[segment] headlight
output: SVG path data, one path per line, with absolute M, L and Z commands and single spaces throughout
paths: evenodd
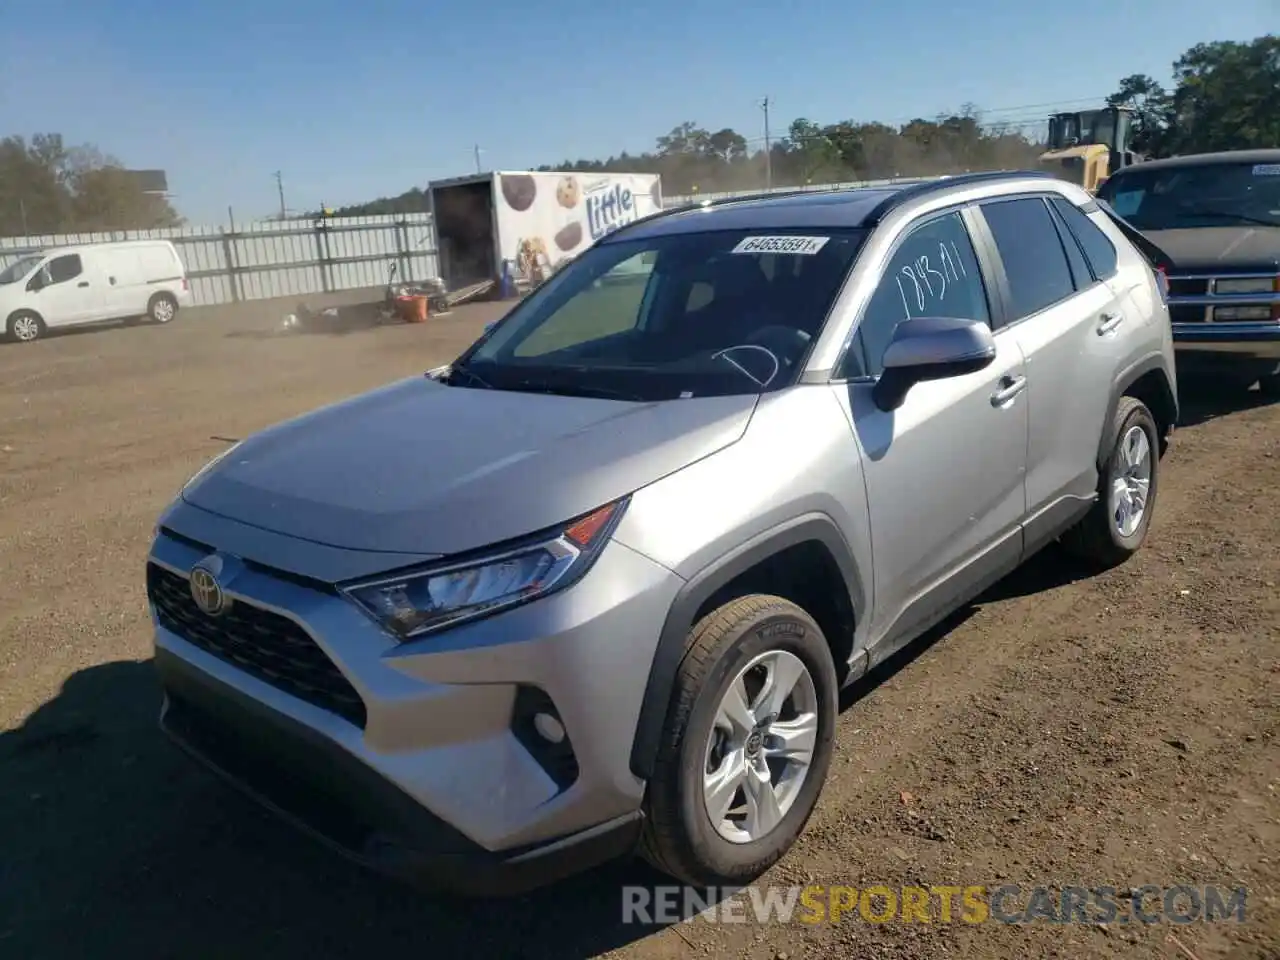
M 216 455 L 204 465 L 184 483 L 181 489 L 184 492 L 204 476 L 223 459 L 233 452 L 241 445 L 241 441 L 237 441 Z
M 408 639 L 521 604 L 566 587 L 581 577 L 594 561 L 621 516 L 626 502 L 617 501 L 575 520 L 536 542 L 466 562 L 417 570 L 390 577 L 343 586 L 340 591 L 389 632 L 401 639 Z
M 1235 294 L 1270 293 L 1274 290 L 1276 281 L 1272 278 L 1252 278 L 1248 279 L 1218 279 L 1215 284 L 1215 292 L 1219 294 Z

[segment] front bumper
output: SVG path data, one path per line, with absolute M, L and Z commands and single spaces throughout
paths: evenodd
M 631 852 L 637 842 L 642 821 L 638 812 L 552 842 L 494 853 L 472 842 L 392 784 L 308 726 L 291 719 L 210 676 L 174 654 L 159 649 L 155 661 L 165 693 L 160 726 L 183 749 L 217 775 L 300 830 L 358 864 L 415 885 L 468 895 L 497 896 L 524 892 Z
M 223 589 L 244 616 L 238 646 L 210 644 L 198 625 L 152 611 L 156 626 L 156 661 L 166 693 L 163 726 L 182 745 L 261 801 L 348 855 L 379 870 L 423 883 L 442 877 L 452 889 L 499 893 L 526 888 L 623 851 L 633 842 L 645 786 L 629 769 L 629 755 L 659 631 L 682 580 L 616 541 L 607 545 L 584 580 L 553 596 L 433 636 L 398 644 L 350 602 L 303 577 L 253 563 L 240 525 L 205 514 L 201 542 L 160 532 L 152 548 L 150 573 L 181 584 L 194 564 L 215 552 L 209 543 L 236 543 L 241 555 L 224 555 Z M 515 722 L 529 691 L 555 707 L 573 756 L 570 776 L 540 757 Z M 257 658 L 271 618 L 289 628 L 288 644 L 307 644 L 303 674 L 287 661 Z M 358 699 L 357 709 L 344 709 L 336 684 Z

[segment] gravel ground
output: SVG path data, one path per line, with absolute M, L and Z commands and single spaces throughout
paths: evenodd
M 95 330 L 0 348 L 0 956 L 41 958 L 496 956 L 550 957 L 935 958 L 1135 957 L 1280 958 L 1280 547 L 1280 410 L 1254 395 L 1193 399 L 1166 464 L 1150 544 L 1128 567 L 1087 579 L 1053 548 L 849 695 L 831 780 L 800 844 L 761 884 L 1113 886 L 1220 884 L 1250 888 L 1244 924 L 870 924 L 855 914 L 839 924 L 711 924 L 701 917 L 670 927 L 621 924 L 621 885 L 662 882 L 639 865 L 619 864 L 519 900 L 460 904 L 426 896 L 367 875 L 280 826 L 183 759 L 158 733 L 141 568 L 155 515 L 222 440 L 447 360 L 499 313 L 494 306 L 463 308 L 427 324 L 326 335 L 273 335 L 282 304 L 189 311 L 168 327 Z

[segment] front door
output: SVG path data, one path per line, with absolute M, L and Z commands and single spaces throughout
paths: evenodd
M 41 286 L 33 292 L 31 300 L 33 307 L 44 319 L 46 326 L 54 327 L 96 320 L 95 307 L 99 302 L 90 277 L 86 271 L 81 258 L 77 253 L 52 257 L 37 273 Z
M 839 391 L 862 451 L 874 558 L 872 620 L 868 636 L 873 664 L 999 576 L 1015 568 L 1022 555 L 1021 524 L 1026 508 L 1024 474 L 1028 435 L 1024 359 L 1015 337 L 1008 331 L 996 331 L 997 359 L 981 372 L 914 385 L 898 410 L 883 412 L 872 401 L 872 387 L 881 370 L 881 359 L 899 321 L 919 317 L 950 317 L 992 322 L 985 282 L 962 215 L 955 211 L 932 216 L 909 229 L 891 257 L 880 284 L 862 313 Z

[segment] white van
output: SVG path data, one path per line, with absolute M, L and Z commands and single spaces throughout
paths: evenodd
M 173 244 L 166 240 L 137 240 L 55 248 L 25 256 L 0 271 L 0 315 L 5 333 L 13 340 L 28 342 L 38 339 L 47 329 L 81 324 L 146 317 L 157 323 L 171 322 L 180 308 L 191 304 L 191 296 L 185 270 Z

